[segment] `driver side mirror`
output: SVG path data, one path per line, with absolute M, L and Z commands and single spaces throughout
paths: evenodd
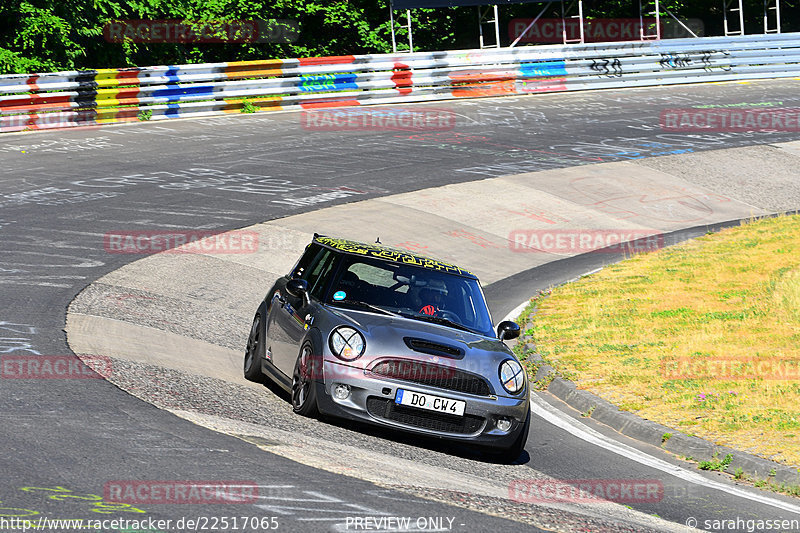
M 503 321 L 498 325 L 497 330 L 497 336 L 500 341 L 509 340 L 519 337 L 521 331 L 520 327 L 517 323 L 510 321 Z
M 306 280 L 298 279 L 290 279 L 286 284 L 285 289 L 288 294 L 293 297 L 298 298 L 302 298 L 305 304 L 308 304 L 310 301 L 308 294 L 308 284 Z

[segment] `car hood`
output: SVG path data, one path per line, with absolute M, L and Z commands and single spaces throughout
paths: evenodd
M 457 368 L 489 377 L 497 374 L 500 363 L 510 358 L 514 358 L 513 352 L 502 342 L 497 339 L 440 325 L 407 318 L 329 307 L 334 322 L 341 320 L 340 324 L 352 325 L 364 334 L 367 349 L 362 357 L 349 364 L 368 369 L 381 360 L 392 358 L 410 359 Z M 422 340 L 427 342 L 457 349 L 463 353 L 459 356 L 448 356 L 438 353 L 431 353 L 412 348 L 416 343 L 408 344 L 407 339 Z M 337 326 L 331 322 L 330 329 Z

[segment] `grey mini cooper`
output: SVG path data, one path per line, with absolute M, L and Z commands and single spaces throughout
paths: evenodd
M 330 415 L 490 448 L 511 460 L 518 458 L 525 444 L 530 423 L 529 389 L 525 371 L 503 340 L 519 336 L 519 325 L 505 320 L 494 330 L 478 279 L 472 273 L 446 263 L 397 249 L 316 235 L 292 270 L 274 284 L 257 310 L 249 336 L 244 362 L 244 377 L 257 383 L 269 379 L 290 393 L 294 411 L 305 416 Z

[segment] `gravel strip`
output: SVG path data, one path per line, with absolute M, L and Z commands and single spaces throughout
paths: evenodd
M 522 477 L 529 479 L 538 475 L 543 479 L 550 479 L 523 465 L 507 465 L 488 462 L 480 453 L 452 443 L 425 439 L 416 436 L 337 419 L 323 421 L 301 417 L 293 413 L 287 397 L 278 395 L 267 387 L 260 388 L 237 384 L 217 379 L 118 358 L 111 358 L 113 370 L 109 380 L 122 389 L 162 409 L 184 410 L 236 420 L 285 431 L 313 435 L 321 439 L 380 452 L 396 457 L 483 477 L 505 484 Z
M 645 531 L 640 524 L 636 527 L 619 524 L 610 524 L 608 519 L 593 518 L 572 513 L 542 505 L 533 505 L 517 502 L 507 499 L 478 496 L 464 492 L 431 489 L 423 487 L 413 487 L 392 485 L 387 487 L 413 495 L 486 513 L 505 518 L 512 517 L 516 521 L 553 531 L 590 532 L 624 532 L 629 533 Z
M 248 307 L 246 318 L 200 301 L 194 302 L 186 299 L 169 297 L 138 289 L 124 288 L 97 282 L 88 286 L 70 305 L 69 313 L 79 313 L 103 317 L 170 332 L 186 337 L 208 342 L 215 345 L 236 350 L 243 350 L 250 330 L 242 324 L 250 324 L 255 306 Z
M 480 454 L 453 445 L 430 442 L 423 448 L 413 444 L 420 439 L 399 433 L 386 436 L 386 431 L 365 426 L 350 429 L 348 422 L 307 419 L 294 414 L 287 400 L 265 387 L 241 385 L 218 379 L 112 357 L 112 371 L 109 381 L 131 394 L 160 408 L 175 411 L 187 411 L 229 420 L 226 428 L 214 428 L 238 436 L 267 450 L 274 446 L 289 445 L 286 435 L 314 435 L 316 439 L 373 451 L 437 468 L 446 468 L 472 477 L 481 477 L 493 486 L 507 486 L 516 480 L 549 482 L 553 479 L 522 465 L 502 465 L 481 460 Z M 646 530 L 640 514 L 627 523 L 606 516 L 607 506 L 594 507 L 590 504 L 579 504 L 580 513 L 571 511 L 556 503 L 532 503 L 514 500 L 510 492 L 508 498 L 490 496 L 479 490 L 473 493 L 412 485 L 380 484 L 385 487 L 415 496 L 513 520 L 548 530 L 565 531 L 629 532 Z M 246 433 L 236 421 L 255 425 L 264 430 L 258 438 Z M 622 515 L 630 511 L 620 508 Z

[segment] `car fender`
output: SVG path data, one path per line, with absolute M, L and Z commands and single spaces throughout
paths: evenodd
M 301 345 L 310 342 L 312 349 L 312 354 L 315 359 L 319 359 L 320 363 L 324 357 L 324 344 L 321 331 L 317 328 L 308 328 Z

